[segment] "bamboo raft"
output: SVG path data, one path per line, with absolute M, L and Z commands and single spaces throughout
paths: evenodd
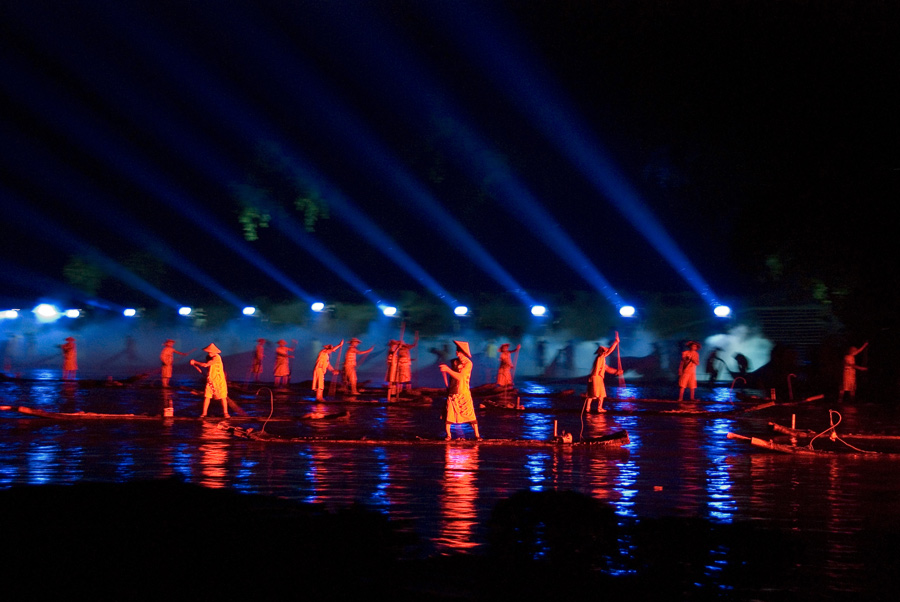
M 748 440 L 752 446 L 786 454 L 807 456 L 854 458 L 900 458 L 900 436 L 879 434 L 837 434 L 835 425 L 819 433 L 808 429 L 796 429 L 769 422 L 774 431 L 781 436 L 782 440 L 768 439 L 757 437 L 748 437 L 730 432 L 726 435 L 730 439 Z M 890 444 L 894 448 L 889 451 L 860 449 L 855 445 L 874 445 L 879 443 Z M 812 446 L 814 441 L 819 441 L 833 449 L 817 449 Z M 809 440 L 806 445 L 797 444 L 797 440 Z
M 107 420 L 150 421 L 174 420 L 183 421 L 215 421 L 238 420 L 245 422 L 292 422 L 314 420 L 332 420 L 348 417 L 350 412 L 344 411 L 327 413 L 321 412 L 312 412 L 294 417 L 285 417 L 271 418 L 243 415 L 226 418 L 219 416 L 208 416 L 204 418 L 197 416 L 165 416 L 161 414 L 129 414 L 82 412 L 53 412 L 22 406 L 12 406 L 4 405 L 0 407 L 0 411 L 14 411 L 39 418 L 68 421 L 73 420 Z
M 384 439 L 356 438 L 351 439 L 343 438 L 315 436 L 303 437 L 285 437 L 229 424 L 223 422 L 219 424 L 219 428 L 228 432 L 238 438 L 264 442 L 279 443 L 385 445 L 414 445 L 495 446 L 548 447 L 578 447 L 619 448 L 630 443 L 627 431 L 621 430 L 604 436 L 578 441 L 564 441 L 562 437 L 545 440 L 521 439 L 468 439 L 458 438 L 454 439 L 413 437 L 409 438 Z

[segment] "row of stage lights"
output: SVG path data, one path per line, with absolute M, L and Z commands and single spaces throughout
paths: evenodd
M 32 311 L 38 320 L 46 322 L 54 321 L 63 317 L 74 319 L 82 316 L 82 311 L 78 309 L 61 310 L 50 304 L 42 303 L 35 307 Z M 530 312 L 534 317 L 541 318 L 549 316 L 549 311 L 545 305 L 535 305 L 530 308 Z M 725 305 L 716 305 L 713 310 L 714 315 L 720 318 L 727 318 L 731 316 L 731 308 Z M 397 317 L 401 312 L 394 306 L 380 304 L 379 308 L 385 317 Z M 619 308 L 619 314 L 625 318 L 632 318 L 636 316 L 636 310 L 633 306 L 627 305 Z M 19 309 L 10 309 L 0 312 L 0 319 L 15 319 L 19 317 Z M 470 315 L 470 310 L 467 306 L 461 305 L 454 308 L 454 314 L 458 317 L 462 318 Z M 311 311 L 319 313 L 328 311 L 329 306 L 322 302 L 311 303 Z M 258 315 L 258 308 L 251 306 L 247 306 L 242 309 L 242 315 L 249 317 Z M 189 317 L 194 313 L 194 309 L 189 306 L 183 306 L 178 309 L 178 314 L 184 317 Z M 135 317 L 139 316 L 139 310 L 132 308 L 125 308 L 122 313 L 126 317 Z

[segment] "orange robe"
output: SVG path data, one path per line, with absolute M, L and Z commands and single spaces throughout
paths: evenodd
M 228 395 L 226 375 L 224 369 L 224 365 L 220 355 L 215 355 L 210 358 L 206 365 L 208 367 L 207 382 L 205 392 L 205 397 L 226 400 Z
M 473 366 L 472 361 L 456 359 L 453 366 L 454 371 L 459 373 L 459 379 L 449 375 L 449 386 L 446 413 L 446 423 L 468 423 L 477 422 L 474 410 L 474 404 L 469 385 Z
M 330 352 L 324 349 L 319 352 L 314 369 L 312 384 L 312 390 L 324 389 L 326 371 L 333 370 L 333 368 L 330 363 Z
M 507 351 L 500 351 L 500 364 L 498 370 L 496 384 L 500 386 L 513 386 L 511 352 Z
M 75 341 L 68 341 L 62 345 L 63 357 L 63 371 L 78 371 L 77 362 L 77 351 Z

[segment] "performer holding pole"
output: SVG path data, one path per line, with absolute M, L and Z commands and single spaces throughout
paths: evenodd
M 603 404 L 606 397 L 606 391 L 604 381 L 604 376 L 606 372 L 617 372 L 617 370 L 606 365 L 606 359 L 618 346 L 620 340 L 618 332 L 616 332 L 614 341 L 610 347 L 599 346 L 595 352 L 596 357 L 594 361 L 588 383 L 587 394 L 585 404 L 585 411 L 589 413 L 592 400 L 598 399 L 598 412 L 604 412 Z
M 358 347 L 361 341 L 356 337 L 350 339 L 344 361 L 342 372 L 342 384 L 344 389 L 352 395 L 358 395 L 357 382 L 357 371 L 358 355 L 364 355 L 369 353 L 374 349 L 374 345 L 365 351 L 360 351 Z
M 343 346 L 343 339 L 339 345 L 333 346 L 329 344 L 325 345 L 319 353 L 317 357 L 314 369 L 312 384 L 312 390 L 316 391 L 316 401 L 323 401 L 324 384 L 325 374 L 326 371 L 331 371 L 333 375 L 339 373 L 330 363 L 330 354 Z
M 445 364 L 440 364 L 440 370 L 450 378 L 445 416 L 446 438 L 447 442 L 452 439 L 451 424 L 471 424 L 477 440 L 481 440 L 477 419 L 474 410 L 474 403 L 470 388 L 470 379 L 473 367 L 468 342 L 460 341 L 454 341 L 457 348 L 457 357 L 452 363 L 452 367 Z
M 160 354 L 161 365 L 161 379 L 163 388 L 168 388 L 173 372 L 174 353 L 184 356 L 188 353 L 178 351 L 174 349 L 174 340 L 168 338 L 164 343 L 163 348 Z
M 206 418 L 209 405 L 212 398 L 221 399 L 224 418 L 229 418 L 227 381 L 221 356 L 221 352 L 215 344 L 212 343 L 202 350 L 208 353 L 208 358 L 207 362 L 201 362 L 191 359 L 189 363 L 200 371 L 200 367 L 208 368 L 207 379 L 202 410 L 200 418 Z

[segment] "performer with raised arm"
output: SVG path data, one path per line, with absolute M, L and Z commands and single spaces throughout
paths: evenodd
M 617 369 L 611 367 L 606 364 L 606 359 L 617 347 L 620 341 L 618 332 L 616 332 L 614 341 L 609 347 L 599 346 L 595 352 L 596 355 L 588 381 L 588 387 L 585 405 L 585 412 L 590 412 L 591 403 L 594 399 L 598 400 L 597 412 L 605 412 L 603 405 L 606 395 L 604 376 L 607 371 L 614 374 L 620 373 Z

